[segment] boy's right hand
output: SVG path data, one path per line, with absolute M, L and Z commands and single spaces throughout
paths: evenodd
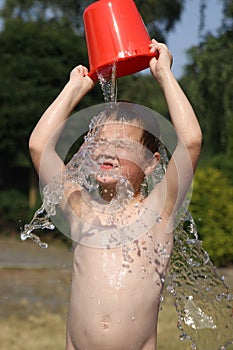
M 85 66 L 79 65 L 78 65 L 71 71 L 70 76 L 70 80 L 69 82 L 75 85 L 78 89 L 82 89 L 84 93 L 86 93 L 94 87 L 94 82 L 88 75 L 88 70 Z

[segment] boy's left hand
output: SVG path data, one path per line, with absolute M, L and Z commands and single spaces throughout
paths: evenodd
M 154 76 L 159 82 L 164 72 L 170 72 L 173 60 L 171 52 L 170 52 L 165 44 L 157 42 L 154 38 L 151 42 L 149 45 L 151 54 L 152 53 L 154 53 L 158 52 L 158 58 L 154 57 L 151 59 L 150 64 L 150 69 L 153 76 Z

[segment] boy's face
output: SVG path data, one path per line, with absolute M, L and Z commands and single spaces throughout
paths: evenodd
M 139 192 L 142 183 L 145 176 L 145 171 L 148 163 L 148 159 L 152 159 L 152 154 L 141 142 L 143 131 L 141 128 L 130 124 L 120 123 L 116 123 L 110 124 L 110 123 L 102 126 L 97 133 L 95 140 L 95 149 L 93 155 L 93 157 L 98 164 L 100 170 L 96 180 L 103 186 L 113 188 L 121 177 L 127 178 L 133 186 L 135 193 Z

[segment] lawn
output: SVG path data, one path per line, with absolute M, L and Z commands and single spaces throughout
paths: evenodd
M 66 271 L 39 269 L 35 270 L 27 269 L 0 269 L 0 275 L 1 281 L 0 290 L 1 294 L 0 337 L 1 350 L 64 350 L 65 340 L 65 330 L 67 303 L 69 290 L 70 272 Z M 166 292 L 159 318 L 158 337 L 158 350 L 186 350 L 191 349 L 190 343 L 179 340 L 179 333 L 176 326 L 177 322 L 177 316 L 171 296 Z M 228 279 L 233 287 L 233 279 Z M 233 350 L 232 346 L 226 350 Z

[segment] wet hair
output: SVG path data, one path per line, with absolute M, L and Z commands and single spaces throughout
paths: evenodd
M 141 141 L 144 146 L 153 154 L 159 150 L 160 139 L 161 137 L 160 127 L 155 115 L 152 110 L 146 107 L 130 102 L 121 101 L 116 103 L 112 103 L 105 112 L 107 117 L 106 121 L 113 121 L 131 124 L 142 129 L 143 131 Z

